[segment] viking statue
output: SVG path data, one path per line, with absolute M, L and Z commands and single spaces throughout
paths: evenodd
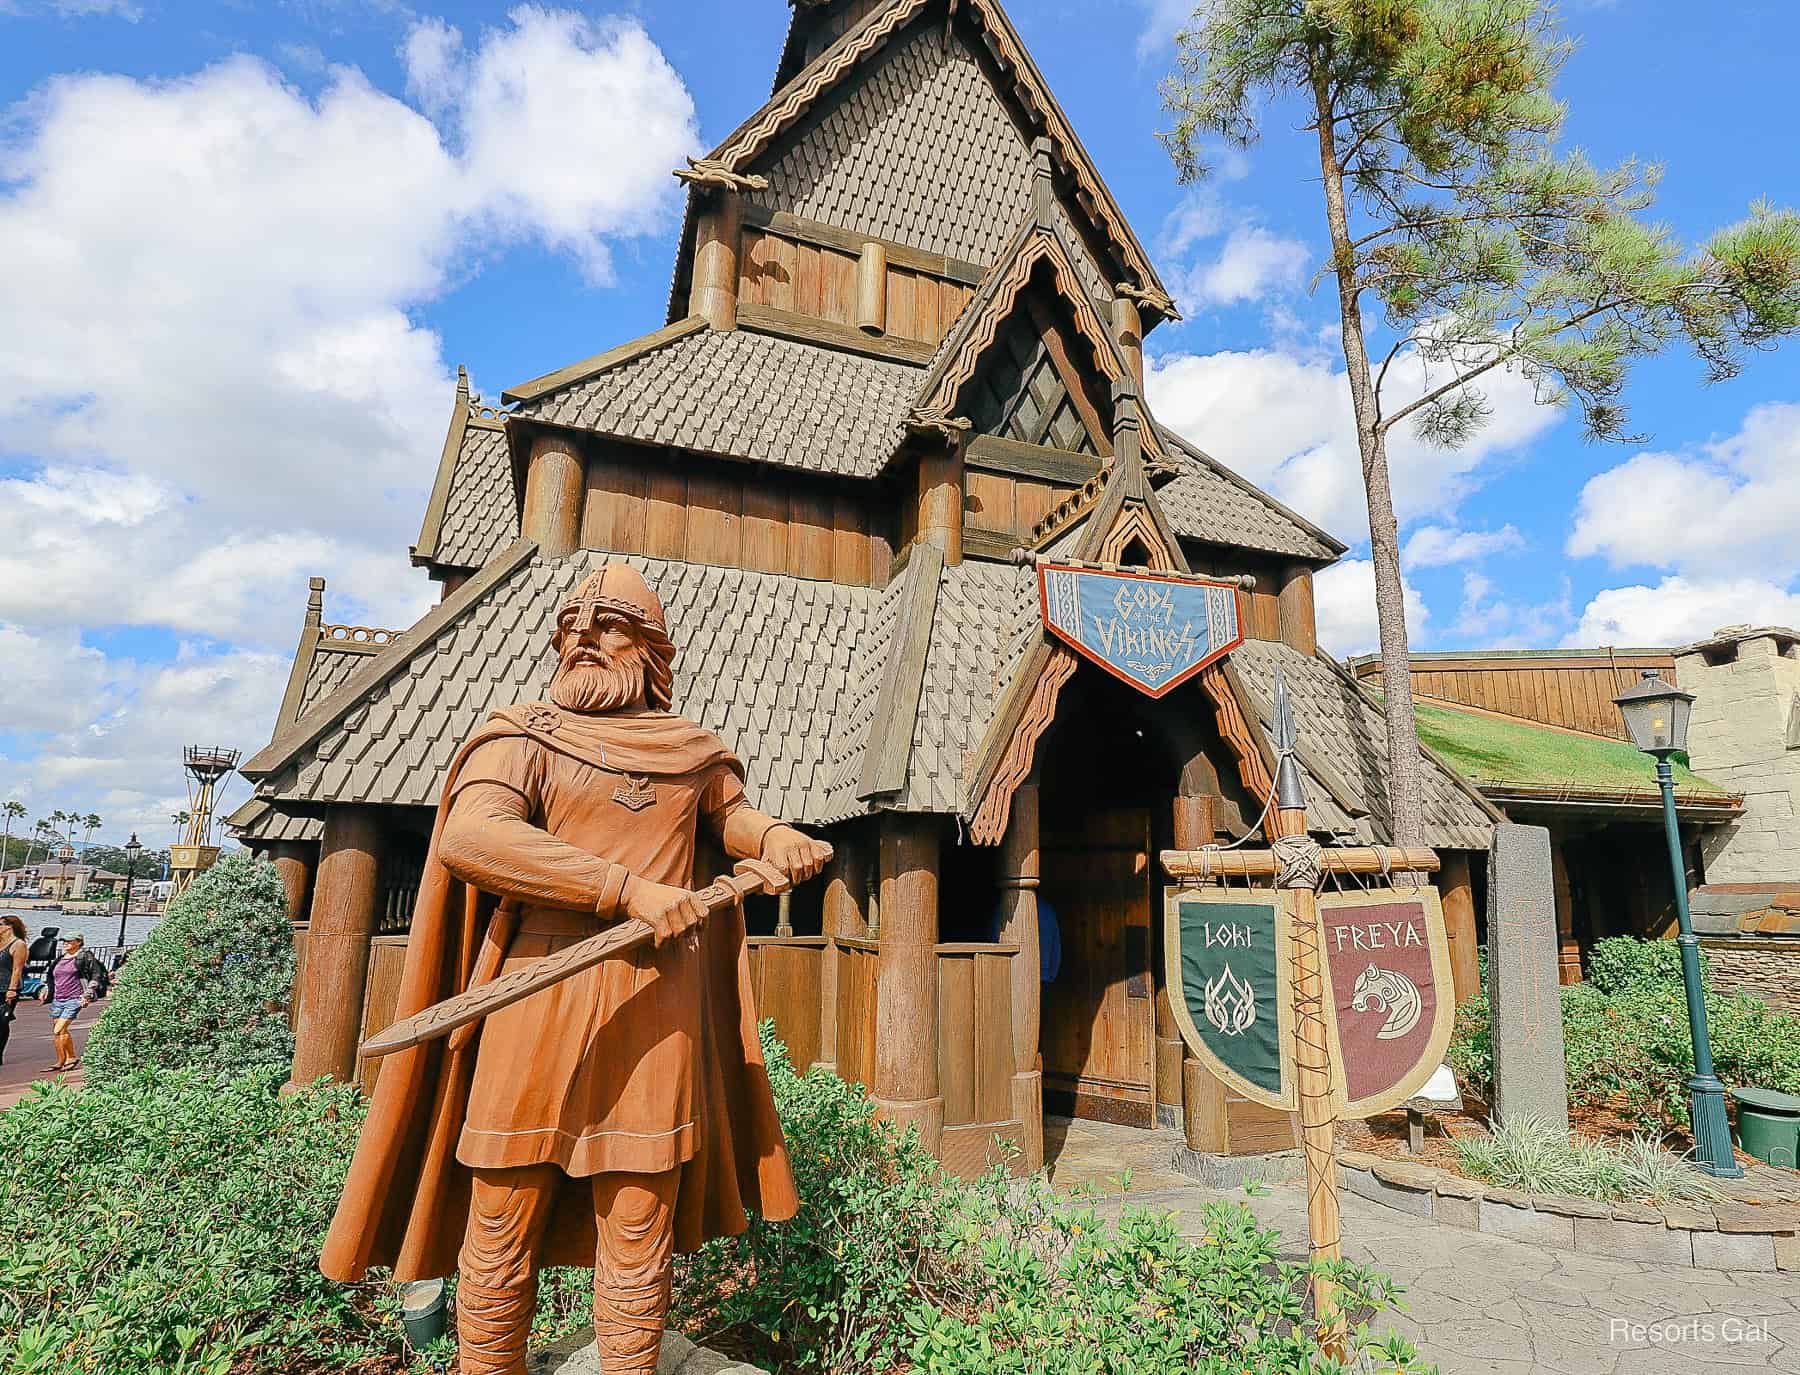
M 549 701 L 497 710 L 470 738 L 448 771 L 419 894 L 396 1013 L 402 1018 L 632 917 L 650 925 L 657 938 L 492 1014 L 477 1026 L 387 1059 L 320 1264 L 326 1276 L 348 1282 L 383 1264 L 401 1281 L 459 1273 L 457 1321 L 463 1375 L 522 1375 L 541 1266 L 593 1266 L 597 1341 L 606 1375 L 654 1371 L 670 1303 L 672 1255 L 747 1227 L 746 1208 L 774 1221 L 793 1217 L 798 1201 L 758 1044 L 741 907 L 707 915 L 692 888 L 697 831 L 704 824 L 733 858 L 750 861 L 779 886 L 814 876 L 832 850 L 747 805 L 742 764 L 713 734 L 671 712 L 673 648 L 658 597 L 633 568 L 610 563 L 591 575 L 559 611 Z

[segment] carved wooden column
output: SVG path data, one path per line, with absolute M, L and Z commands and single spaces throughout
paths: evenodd
M 1041 975 L 1038 897 L 1041 873 L 1038 783 L 1026 782 L 1015 791 L 1001 856 L 1001 897 L 1004 915 L 999 940 L 1019 946 L 1011 968 L 1011 1005 L 1014 1064 L 1011 1105 L 1012 1115 L 1019 1120 L 1024 1171 L 1035 1171 L 1043 1162 L 1042 1074 L 1040 1067 Z
M 874 1099 L 885 1116 L 902 1127 L 915 1124 L 926 1147 L 935 1154 L 941 1147 L 944 1109 L 939 1080 L 937 956 L 940 837 L 936 817 L 886 812 L 881 819 L 880 864 L 881 929 L 878 962 Z
M 1279 631 L 1281 640 L 1296 651 L 1311 657 L 1317 650 L 1314 595 L 1312 573 L 1309 566 L 1295 564 L 1282 569 L 1278 600 Z
M 284 886 L 288 919 L 291 925 L 306 920 L 307 900 L 312 880 L 316 851 L 310 843 L 298 841 L 277 841 L 268 845 L 268 854 Z
M 1157 1021 L 1156 1093 L 1159 1110 L 1166 1104 L 1179 1113 L 1185 1140 L 1192 1150 L 1214 1153 L 1226 1151 L 1229 1138 L 1225 1086 L 1190 1054 L 1176 1025 L 1170 999 L 1184 995 L 1179 991 L 1180 969 L 1165 969 L 1163 984 L 1158 990 Z M 1198 849 L 1215 842 L 1217 831 L 1217 797 L 1212 795 L 1178 796 L 1174 801 L 1173 832 L 1177 849 Z
M 871 335 L 881 335 L 886 332 L 888 309 L 888 261 L 885 246 L 874 242 L 864 242 L 859 256 L 856 274 L 855 323 L 860 330 Z
M 693 314 L 702 316 L 714 330 L 733 330 L 737 327 L 741 225 L 741 202 L 734 193 L 716 191 L 698 220 L 690 307 Z
M 541 433 L 533 437 L 527 471 L 521 534 L 536 541 L 544 558 L 565 558 L 579 547 L 585 478 L 583 462 L 573 437 L 561 434 Z
M 822 955 L 820 988 L 820 1046 L 818 1063 L 836 1073 L 839 972 L 839 940 L 866 938 L 869 932 L 863 908 L 872 866 L 866 840 L 861 833 L 834 838 L 835 855 L 825 872 L 826 885 L 822 902 L 822 933 L 827 940 Z
M 919 469 L 919 538 L 937 545 L 943 551 L 945 564 L 952 567 L 962 562 L 963 503 L 963 453 L 959 443 L 921 455 Z
M 380 860 L 385 838 L 377 810 L 359 806 L 331 806 L 327 811 L 311 911 L 307 958 L 296 1029 L 296 1048 L 292 1082 L 303 1086 L 326 1074 L 344 1083 L 353 1081 L 360 1037 L 370 946 L 378 921 Z
M 1134 376 L 1139 393 L 1144 391 L 1144 368 L 1142 315 L 1137 301 L 1125 295 L 1115 295 L 1113 306 L 1113 329 L 1115 338 Z
M 1438 880 L 1449 945 L 1455 999 L 1458 1004 L 1481 991 L 1471 868 L 1467 851 L 1441 851 L 1441 867 Z

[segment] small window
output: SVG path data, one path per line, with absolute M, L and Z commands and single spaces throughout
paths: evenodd
M 1796 694 L 1792 701 L 1787 725 L 1785 745 L 1789 749 L 1800 749 L 1800 694 Z
M 1148 567 L 1150 563 L 1150 554 L 1147 546 L 1141 538 L 1133 537 L 1120 555 L 1119 564 L 1123 567 Z
M 1734 643 L 1706 648 L 1702 652 L 1704 662 L 1711 667 L 1723 666 L 1736 662 L 1738 658 L 1738 644 Z

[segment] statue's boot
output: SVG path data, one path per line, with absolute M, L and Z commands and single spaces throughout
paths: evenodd
M 535 1274 L 521 1284 L 502 1288 L 490 1288 L 463 1277 L 456 1292 L 456 1317 L 461 1375 L 527 1375 L 527 1349 L 536 1302 L 537 1286 Z
M 655 1375 L 671 1303 L 671 1272 L 665 1269 L 659 1282 L 646 1286 L 623 1288 L 596 1278 L 595 1299 L 596 1334 L 602 1375 Z

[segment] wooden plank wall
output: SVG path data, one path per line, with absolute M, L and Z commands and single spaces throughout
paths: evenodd
M 758 1019 L 772 1019 L 797 1071 L 803 1073 L 818 1059 L 820 1046 L 820 995 L 824 938 L 750 937 L 747 943 L 752 986 L 755 996 Z
M 1073 486 L 971 469 L 965 471 L 965 516 L 968 529 L 1005 535 L 1016 540 L 1026 540 L 1036 524 L 1073 490 Z
M 1246 638 L 1277 642 L 1282 639 L 1279 608 L 1280 566 L 1272 560 L 1262 560 L 1248 554 L 1228 554 L 1222 551 L 1208 551 L 1197 554 L 1190 550 L 1188 557 L 1193 571 L 1198 574 L 1217 577 L 1233 577 L 1248 574 L 1256 578 L 1256 589 L 1243 595 L 1242 605 Z
M 837 1027 L 837 1073 L 846 1081 L 858 1083 L 872 1090 L 875 1080 L 878 942 L 870 940 L 839 940 Z
M 1620 655 L 1615 664 L 1604 657 L 1583 656 L 1566 658 L 1435 660 L 1415 661 L 1412 674 L 1415 696 L 1456 703 L 1522 719 L 1619 739 L 1627 737 L 1613 697 L 1639 679 L 1643 670 L 1656 667 L 1667 681 L 1675 682 L 1674 656 Z M 1358 665 L 1359 678 L 1379 683 L 1379 663 Z
M 1001 1123 L 1011 1118 L 1011 1081 L 1014 1070 L 1011 1037 L 1010 969 L 1017 952 L 1001 946 L 947 945 L 938 947 L 939 995 L 939 1070 L 946 1128 L 973 1123 Z
M 370 950 L 360 1038 L 364 1040 L 393 1024 L 408 941 L 406 934 L 374 937 Z M 357 1082 L 366 1094 L 373 1094 L 382 1064 L 382 1060 L 365 1060 L 359 1057 L 357 1067 Z
M 854 585 L 886 586 L 891 568 L 892 542 L 879 507 L 879 488 L 866 482 L 861 492 L 844 483 L 725 463 L 693 464 L 660 449 L 608 443 L 588 454 L 581 544 L 586 548 L 781 573 Z
M 741 303 L 765 306 L 841 324 L 855 325 L 856 253 L 796 240 L 765 229 L 746 226 L 743 232 L 739 289 Z M 973 295 L 972 286 L 890 263 L 888 270 L 887 336 L 932 345 L 939 343 Z

